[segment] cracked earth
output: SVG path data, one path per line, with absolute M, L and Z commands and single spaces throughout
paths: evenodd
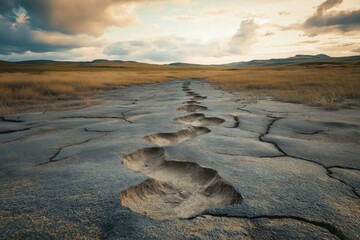
M 303 105 L 277 102 L 269 99 L 247 104 L 241 93 L 228 93 L 198 78 L 157 84 L 132 86 L 106 92 L 102 97 L 102 104 L 83 109 L 27 113 L 0 117 L 0 174 L 2 190 L 0 194 L 0 239 L 7 239 L 78 239 L 82 238 L 97 239 L 268 239 L 360 239 L 360 118 L 359 109 L 344 109 L 336 111 L 328 111 Z

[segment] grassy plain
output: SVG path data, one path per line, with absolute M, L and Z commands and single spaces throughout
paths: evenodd
M 345 65 L 297 66 L 265 67 L 246 67 L 236 68 L 213 66 L 167 66 L 126 62 L 124 63 L 84 64 L 73 63 L 33 65 L 23 64 L 12 64 L 6 63 L 0 64 L 0 115 L 35 110 L 47 110 L 65 107 L 72 107 L 87 106 L 99 102 L 94 96 L 108 89 L 121 87 L 131 84 L 145 84 L 185 78 L 204 78 L 226 90 L 246 92 L 250 96 L 256 98 L 266 96 L 272 96 L 277 100 L 321 106 L 330 109 L 338 108 L 344 100 L 351 99 L 360 100 L 360 66 L 352 64 Z M 77 100 L 70 104 L 67 100 Z

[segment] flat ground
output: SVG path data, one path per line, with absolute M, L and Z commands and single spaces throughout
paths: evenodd
M 199 79 L 187 79 L 154 84 L 132 86 L 107 91 L 97 97 L 100 103 L 86 108 L 55 111 L 44 111 L 7 115 L 1 119 L 0 132 L 0 239 L 54 238 L 59 239 L 238 239 L 301 239 L 360 239 L 360 233 L 360 109 L 356 107 L 334 111 L 298 104 L 277 102 L 269 98 L 249 102 L 248 97 L 241 93 L 230 93 Z

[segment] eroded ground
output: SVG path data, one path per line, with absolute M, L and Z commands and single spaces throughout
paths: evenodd
M 0 205 L 0 239 L 43 238 L 69 239 L 74 238 L 137 239 L 141 238 L 154 239 L 287 239 L 291 238 L 314 239 L 360 239 L 360 233 L 360 113 L 359 109 L 346 109 L 335 111 L 327 111 L 307 106 L 263 100 L 248 105 L 241 94 L 230 94 L 201 80 L 191 79 L 158 84 L 133 86 L 108 92 L 104 95 L 102 104 L 85 109 L 29 113 L 1 117 L 0 128 L 0 176 L 1 180 Z

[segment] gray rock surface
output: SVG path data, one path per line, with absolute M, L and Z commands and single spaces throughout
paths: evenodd
M 0 239 L 7 239 L 240 239 L 360 239 L 360 109 L 348 109 L 329 111 L 303 105 L 265 100 L 244 104 L 241 93 L 233 95 L 199 79 L 189 79 L 157 84 L 132 86 L 107 92 L 101 97 L 102 103 L 88 108 L 59 111 L 37 112 L 0 117 Z M 144 149 L 148 149 L 154 154 L 146 155 Z

